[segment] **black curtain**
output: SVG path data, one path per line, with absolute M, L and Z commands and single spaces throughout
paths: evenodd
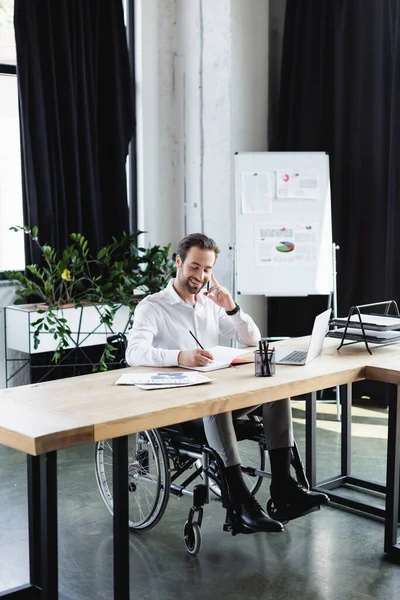
M 340 316 L 346 315 L 351 305 L 390 299 L 400 300 L 400 246 L 395 233 L 400 230 L 400 208 L 399 203 L 400 121 L 400 0 L 287 0 L 282 57 L 279 116 L 270 126 L 270 151 L 324 151 L 329 154 L 332 195 L 333 240 L 341 247 L 337 256 L 338 312 Z M 318 297 L 295 299 L 270 299 L 269 304 L 269 335 L 308 335 L 315 314 L 324 308 L 327 299 Z
M 115 236 L 129 229 L 125 166 L 129 143 L 134 130 L 133 90 L 121 0 L 15 0 L 15 26 L 19 88 L 24 206 L 25 225 L 39 227 L 40 240 L 61 249 L 69 243 L 68 237 L 71 232 L 81 232 L 88 238 L 92 249 L 96 251 Z M 27 262 L 39 262 L 32 248 L 27 248 Z

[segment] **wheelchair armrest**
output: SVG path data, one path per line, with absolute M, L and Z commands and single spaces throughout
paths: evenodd
M 181 437 L 188 438 L 195 440 L 199 443 L 203 443 L 206 441 L 203 423 L 203 419 L 196 419 L 194 420 L 161 428 L 159 432 L 177 438 Z M 260 438 L 263 434 L 263 422 L 251 421 L 247 419 L 237 419 L 233 421 L 236 434 L 238 441 L 249 439 L 250 440 Z
M 205 442 L 205 435 L 203 421 L 201 418 L 161 428 L 159 432 L 164 433 L 173 437 L 180 437 L 193 439 L 201 443 Z
M 253 421 L 246 419 L 237 419 L 233 421 L 236 436 L 238 441 L 241 441 L 246 439 L 251 440 L 258 438 L 264 434 L 263 423 L 258 421 Z
M 107 343 L 110 344 L 123 344 L 124 348 L 126 348 L 127 343 L 127 339 L 125 335 L 126 334 L 118 333 L 107 337 Z

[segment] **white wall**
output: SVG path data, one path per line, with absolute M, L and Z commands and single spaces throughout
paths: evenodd
M 232 123 L 232 74 L 234 67 L 232 59 L 233 35 L 231 17 L 232 1 L 228 0 L 216 3 L 211 0 L 203 0 L 204 22 L 204 58 L 203 62 L 204 102 L 203 118 L 204 124 L 204 166 L 203 225 L 205 233 L 216 239 L 221 251 L 216 270 L 217 278 L 227 287 L 232 288 L 232 254 L 229 249 L 233 241 L 232 226 L 234 192 L 232 175 L 233 155 L 231 123 Z
M 232 288 L 233 270 L 231 246 L 234 241 L 234 153 L 240 150 L 267 150 L 268 58 L 268 0 L 138 0 L 142 36 L 139 55 L 139 115 L 143 128 L 138 147 L 138 153 L 143 166 L 139 190 L 141 197 L 141 227 L 149 231 L 148 242 L 176 244 L 185 233 L 201 231 L 215 238 L 221 249 L 221 255 L 216 266 L 216 275 L 222 284 Z M 266 334 L 266 301 L 264 297 L 240 297 L 240 304 L 251 313 Z
M 178 189 L 178 148 L 177 137 L 179 132 L 175 88 L 175 69 L 174 64 L 176 52 L 176 0 L 136 0 L 137 29 L 136 42 L 137 68 L 137 115 L 139 128 L 138 135 L 138 190 L 140 202 L 139 211 L 139 228 L 148 232 L 146 236 L 146 244 L 164 244 L 178 241 L 180 236 L 180 199 Z
M 231 121 L 231 133 L 232 149 L 231 158 L 237 151 L 264 151 L 268 149 L 267 131 L 268 125 L 268 55 L 269 41 L 268 37 L 269 23 L 269 0 L 231 0 L 232 40 Z M 266 297 L 241 296 L 239 300 L 244 309 L 250 313 L 259 326 L 263 335 L 267 335 L 267 301 Z M 231 224 L 234 228 L 234 218 Z

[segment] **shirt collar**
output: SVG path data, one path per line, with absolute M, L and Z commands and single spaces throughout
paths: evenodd
M 182 299 L 176 291 L 173 286 L 175 279 L 170 279 L 166 288 L 165 289 L 165 294 L 167 302 L 172 305 L 176 304 L 181 303 L 186 306 L 188 306 Z M 198 304 L 204 307 L 205 300 L 202 290 L 197 296 L 196 306 Z

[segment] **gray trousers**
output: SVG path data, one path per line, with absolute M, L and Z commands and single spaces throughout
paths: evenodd
M 236 436 L 234 429 L 232 411 L 203 418 L 204 427 L 206 436 L 209 446 L 215 450 L 220 456 L 225 466 L 233 466 L 241 463 Z M 264 431 L 268 450 L 280 448 L 291 447 L 294 445 L 293 431 L 290 398 L 283 400 L 262 404 Z M 241 417 L 252 411 L 255 407 L 251 407 L 239 411 L 235 411 L 236 418 Z

